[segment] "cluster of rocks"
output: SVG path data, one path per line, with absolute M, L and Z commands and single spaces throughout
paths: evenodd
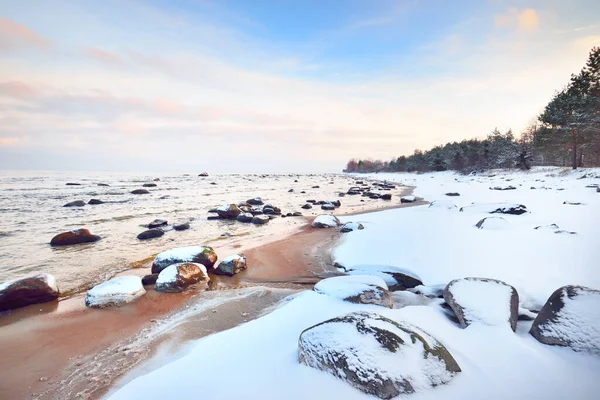
M 311 226 L 314 228 L 335 228 L 340 227 L 340 233 L 346 233 L 358 230 L 363 230 L 364 228 L 363 224 L 356 222 L 350 222 L 342 223 L 336 216 L 328 214 L 323 214 L 318 216 L 312 221 Z
M 360 181 L 356 181 L 355 183 L 361 186 L 353 186 L 344 194 L 349 195 L 359 195 L 373 199 L 391 200 L 393 196 L 389 193 L 375 193 L 375 188 L 380 191 L 388 191 L 396 188 L 396 186 L 385 182 L 382 183 L 378 182 L 373 182 L 370 187 L 366 182 Z
M 243 223 L 252 223 L 258 225 L 262 225 L 267 223 L 278 216 L 285 217 L 291 217 L 302 216 L 301 212 L 291 212 L 283 215 L 280 208 L 270 204 L 265 204 L 259 196 L 238 204 L 233 204 L 223 205 L 210 210 L 209 213 L 217 215 L 209 215 L 208 220 L 222 219 L 229 220 L 236 220 Z
M 306 203 L 300 208 L 304 209 L 311 209 L 315 206 L 320 206 L 321 210 L 331 211 L 336 209 L 337 208 L 341 207 L 341 201 L 339 200 L 318 200 L 310 199 L 306 201 Z
M 181 231 L 190 229 L 190 223 L 187 221 L 173 224 L 172 226 L 169 226 L 168 221 L 161 219 L 156 219 L 144 227 L 149 228 L 137 235 L 137 239 L 141 240 L 145 240 L 160 237 L 170 230 Z

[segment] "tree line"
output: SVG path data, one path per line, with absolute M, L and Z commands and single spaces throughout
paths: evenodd
M 495 168 L 511 168 L 528 169 L 533 165 L 569 166 L 575 169 L 579 167 L 600 167 L 600 47 L 593 47 L 584 68 L 577 74 L 573 74 L 568 83 L 562 90 L 556 92 L 541 114 L 516 138 L 510 130 L 504 134 L 495 129 L 483 139 L 470 139 L 438 146 L 426 151 L 416 150 L 412 155 L 399 157 L 390 161 L 363 159 L 350 159 L 343 172 L 416 171 L 433 171 L 456 170 L 466 173 Z

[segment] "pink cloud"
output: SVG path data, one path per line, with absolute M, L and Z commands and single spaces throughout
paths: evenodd
M 34 31 L 7 18 L 0 18 L 0 50 L 6 50 L 18 48 L 32 47 L 42 50 L 46 50 L 52 47 L 52 43 Z
M 114 66 L 122 66 L 123 62 L 121 58 L 114 54 L 97 48 L 89 47 L 82 50 L 86 56 L 102 63 Z
M 163 99 L 158 99 L 154 101 L 154 107 L 157 112 L 162 115 L 169 115 L 180 114 L 182 110 L 181 104 Z
M 7 82 L 0 82 L 0 95 L 7 97 L 15 98 L 20 99 L 29 99 L 37 96 L 38 94 L 37 90 L 26 84 L 22 82 L 16 81 L 9 81 Z
M 0 137 L 0 147 L 7 147 L 13 145 L 14 145 L 19 141 L 18 138 L 12 137 Z

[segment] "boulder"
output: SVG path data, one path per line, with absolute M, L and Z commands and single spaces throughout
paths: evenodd
M 188 222 L 182 222 L 184 223 L 175 224 L 173 225 L 173 229 L 177 231 L 181 231 L 190 229 L 190 223 Z
M 479 323 L 492 326 L 509 324 L 512 330 L 516 330 L 518 317 L 519 297 L 515 288 L 499 280 L 483 278 L 465 278 L 451 281 L 444 290 L 443 295 L 445 301 L 452 309 L 456 315 L 460 324 L 463 329 L 473 323 Z
M 146 187 L 155 187 L 158 185 L 154 183 L 146 183 L 141 186 Z
M 97 186 L 102 187 L 107 187 L 110 185 L 103 183 L 98 183 Z
M 59 293 L 54 276 L 44 273 L 37 275 L 8 282 L 0 283 L 0 312 L 14 309 L 30 305 L 53 301 L 58 298 Z
M 207 177 L 210 175 L 206 172 L 203 172 L 198 175 L 200 177 Z
M 386 265 L 373 265 L 366 264 L 362 265 L 356 265 L 349 267 L 337 266 L 349 275 L 367 275 L 376 276 L 384 280 L 387 286 L 389 291 L 401 291 L 423 285 L 421 278 L 416 274 L 409 270 L 398 267 Z
M 401 197 L 401 203 L 411 203 L 416 201 L 416 197 L 411 195 L 412 196 L 405 196 Z
M 154 229 L 149 229 L 145 231 L 144 231 L 137 235 L 137 239 L 142 240 L 146 240 L 160 237 L 164 235 L 164 231 L 163 230 L 156 228 L 152 228 Z
M 146 189 L 136 189 L 132 191 L 131 190 L 131 194 L 139 195 L 144 194 L 149 194 L 150 192 Z
M 252 218 L 251 223 L 259 225 L 266 224 L 270 220 L 269 216 L 265 215 L 257 215 Z
M 303 331 L 300 336 L 298 354 L 299 362 L 313 368 L 326 372 L 346 382 L 360 391 L 384 399 L 389 399 L 399 395 L 425 391 L 439 385 L 447 383 L 461 370 L 457 362 L 442 344 L 419 328 L 404 322 L 397 322 L 375 313 L 357 312 L 322 322 Z
M 121 276 L 102 283 L 87 291 L 85 299 L 85 305 L 94 308 L 102 308 L 114 306 L 120 306 L 134 301 L 138 298 L 146 293 L 140 277 L 134 276 Z
M 249 204 L 252 205 L 262 205 L 264 204 L 261 198 L 259 197 L 255 197 L 257 198 L 250 199 L 245 202 Z
M 221 219 L 236 219 L 237 217 L 241 212 L 241 210 L 234 204 L 228 204 L 230 205 L 225 205 L 221 206 L 216 209 L 217 213 Z
M 217 215 L 209 215 L 207 218 L 207 220 L 218 220 L 221 218 Z
M 327 211 L 335 210 L 336 206 L 330 203 L 324 203 L 326 204 L 322 204 L 321 207 L 322 210 L 329 210 Z
M 86 205 L 86 203 L 85 202 L 81 200 L 76 200 L 78 201 L 73 201 L 66 204 L 62 207 L 82 207 Z
M 344 223 L 340 229 L 340 232 L 345 233 L 351 232 L 357 230 L 363 230 L 364 226 L 360 223 L 354 222 L 346 222 L 348 223 Z
M 325 215 L 320 215 L 315 218 L 312 223 L 311 226 L 315 228 L 330 228 L 339 226 L 341 224 L 340 220 L 336 217 L 332 215 L 324 214 Z
M 204 284 L 206 287 L 210 279 L 207 273 L 206 267 L 202 264 L 186 262 L 185 263 L 172 264 L 160 272 L 155 285 L 155 290 L 162 292 L 180 292 L 190 286 L 200 282 Z
M 203 265 L 208 269 L 212 268 L 217 260 L 217 255 L 211 247 L 205 246 L 190 246 L 171 249 L 158 254 L 155 258 L 152 265 L 152 273 L 159 273 L 169 265 L 181 263 L 198 263 Z
M 150 223 L 146 226 L 151 229 L 156 228 L 167 225 L 169 223 L 165 220 L 161 219 L 155 219 Z
M 158 273 L 154 273 L 154 274 L 145 275 L 142 279 L 142 284 L 145 286 L 150 285 L 154 285 L 159 275 Z
M 586 287 L 569 285 L 557 289 L 549 298 L 535 319 L 531 327 L 530 332 L 539 342 L 550 345 L 566 346 L 574 350 L 600 355 L 600 291 Z
M 464 212 L 500 214 L 520 215 L 528 212 L 526 206 L 518 204 L 510 203 L 487 203 L 482 204 L 475 204 L 467 206 L 461 207 L 459 211 Z
M 355 275 L 353 276 L 340 276 L 324 279 L 318 282 L 314 287 L 314 291 L 335 298 L 353 303 L 362 304 L 372 304 L 390 308 L 393 308 L 393 300 L 384 279 L 371 275 Z
M 312 205 L 309 203 L 307 203 L 302 206 L 300 207 L 303 209 L 312 209 Z
M 253 214 L 248 212 L 242 212 L 236 217 L 237 221 L 242 222 L 248 223 L 252 222 L 253 216 Z
M 294 189 L 290 189 L 289 188 L 288 193 L 293 193 L 294 191 Z
M 78 183 L 74 183 L 70 182 L 65 184 L 68 186 L 79 186 L 82 184 Z
M 97 205 L 104 204 L 105 202 L 98 199 L 91 199 L 88 201 L 88 205 Z
M 317 201 L 313 199 L 306 200 L 307 203 L 310 203 L 315 204 Z
M 218 275 L 225 275 L 232 276 L 238 273 L 247 268 L 246 259 L 245 255 L 233 255 L 228 257 L 227 257 L 220 262 L 213 272 Z
M 383 200 L 390 200 L 392 199 L 392 195 L 390 193 L 387 193 L 383 194 L 379 197 Z
M 333 204 L 335 208 L 340 207 L 341 207 L 341 201 L 339 200 L 329 200 L 325 203 Z
M 292 215 L 293 216 L 295 217 L 302 216 L 302 213 L 300 212 L 293 212 Z
M 500 217 L 486 217 L 477 222 L 475 226 L 479 229 L 483 229 L 500 230 L 509 227 L 509 223 L 504 218 Z
M 101 237 L 97 235 L 92 234 L 88 229 L 81 228 L 76 230 L 61 233 L 55 236 L 51 239 L 50 246 L 62 246 L 79 244 L 84 243 L 88 243 L 95 242 L 101 239 Z
M 456 197 L 460 196 L 460 193 L 454 192 L 448 192 L 450 193 L 446 193 L 445 195 L 451 197 Z

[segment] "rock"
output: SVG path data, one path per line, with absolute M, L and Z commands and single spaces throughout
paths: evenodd
M 182 291 L 188 287 L 197 283 L 201 282 L 207 287 L 210 280 L 205 266 L 197 263 L 186 262 L 182 263 L 173 264 L 167 267 L 160 272 L 155 285 L 155 290 L 162 292 L 168 292 L 173 293 Z
M 65 184 L 67 185 L 65 186 L 79 186 L 82 184 L 78 183 L 74 183 L 70 182 Z
M 312 199 L 306 200 L 307 203 L 310 203 L 315 204 L 316 202 L 316 200 Z
M 166 225 L 169 223 L 165 220 L 159 219 L 155 219 L 150 223 L 146 226 L 151 229 Z
M 252 218 L 251 223 L 259 225 L 266 224 L 270 220 L 269 216 L 265 215 L 257 215 Z
M 313 189 L 318 189 L 321 187 L 317 185 L 316 186 L 312 186 Z
M 249 204 L 252 205 L 262 205 L 264 204 L 261 198 L 259 197 L 255 197 L 257 198 L 250 199 L 245 202 Z
M 207 220 L 218 220 L 221 218 L 217 215 L 209 215 L 207 218 Z
M 53 301 L 57 299 L 59 295 L 59 291 L 57 287 L 55 277 L 49 274 L 42 273 L 33 276 L 12 281 L 0 283 L 0 312 L 14 309 L 30 305 Z
M 390 308 L 393 308 L 393 301 L 387 286 L 384 280 L 378 277 L 371 275 L 355 275 L 353 276 L 340 276 L 324 279 L 318 282 L 314 287 L 314 291 L 335 298 L 353 303 L 362 304 L 372 304 Z
M 436 285 L 429 285 L 431 286 L 420 285 L 407 289 L 409 291 L 416 294 L 424 296 L 430 298 L 443 298 L 443 291 L 446 285 L 442 284 Z
M 152 228 L 154 229 L 149 229 L 145 231 L 144 231 L 137 235 L 137 239 L 142 240 L 146 240 L 160 237 L 164 235 L 164 231 L 163 230 L 156 228 Z
M 142 279 L 142 284 L 145 286 L 150 285 L 154 285 L 159 275 L 158 273 L 154 273 L 154 274 L 145 275 Z
M 62 246 L 79 244 L 84 243 L 88 243 L 95 242 L 101 239 L 101 237 L 97 235 L 92 234 L 88 229 L 81 228 L 76 230 L 61 233 L 53 237 L 50 243 L 51 246 Z
M 159 200 L 169 199 L 171 197 L 168 195 L 164 195 L 160 197 Z
M 212 182 L 209 184 L 213 185 L 217 185 L 217 183 L 216 182 Z
M 539 226 L 537 226 L 533 229 L 542 231 L 547 230 L 551 231 L 555 231 L 559 229 L 559 227 L 558 225 L 553 223 L 554 224 Z
M 328 215 L 326 214 L 324 215 L 320 215 L 315 218 L 312 223 L 311 226 L 315 228 L 330 228 L 339 226 L 341 224 L 340 220 L 336 217 L 332 215 Z
M 173 225 L 173 229 L 177 231 L 182 231 L 190 229 L 190 223 L 188 222 L 182 222 L 184 223 L 175 224 Z
M 446 193 L 445 195 L 451 197 L 456 197 L 460 196 L 460 193 L 454 192 L 448 192 L 450 193 Z
M 140 277 L 134 276 L 121 276 L 102 283 L 87 291 L 85 299 L 85 305 L 94 308 L 102 308 L 114 306 L 120 306 L 134 301 L 138 298 L 146 293 Z
M 81 200 L 76 200 L 78 201 L 73 201 L 66 204 L 62 207 L 81 207 L 85 206 L 86 203 L 85 202 Z
M 141 186 L 146 187 L 155 187 L 158 185 L 154 183 L 146 183 Z
M 301 208 L 304 209 L 312 209 L 312 205 L 309 203 L 304 204 Z
M 585 352 L 600 355 L 600 291 L 585 287 L 568 285 L 557 289 L 549 298 L 535 319 L 529 333 L 536 338 L 539 342 L 550 345 L 566 346 L 576 351 Z
M 337 207 L 341 207 L 341 201 L 339 200 L 329 200 L 325 203 L 328 203 L 334 205 L 334 207 L 339 208 Z
M 338 193 L 338 197 L 345 197 L 346 194 L 344 193 Z
M 160 181 L 160 178 L 154 178 L 153 181 L 156 182 Z
M 335 210 L 336 207 L 333 204 L 329 203 L 324 203 L 326 204 L 322 204 L 321 207 L 322 210 Z
M 198 175 L 200 177 L 207 177 L 210 175 L 206 172 L 203 172 Z
M 292 215 L 293 216 L 295 217 L 302 216 L 302 213 L 300 212 L 293 212 Z
M 363 392 L 384 399 L 389 399 L 399 395 L 425 391 L 437 385 L 448 383 L 461 369 L 452 356 L 442 344 L 421 329 L 404 322 L 396 322 L 375 313 L 358 312 L 324 321 L 303 331 L 300 336 L 298 354 L 299 362 L 313 368 L 327 372 Z
M 467 206 L 461 207 L 459 211 L 462 212 L 487 213 L 493 214 L 496 213 L 501 214 L 520 215 L 528 212 L 526 207 L 523 205 L 511 203 L 491 203 L 489 204 L 475 204 Z
M 205 246 L 190 246 L 171 249 L 158 254 L 154 260 L 152 266 L 152 273 L 159 273 L 169 265 L 181 263 L 198 263 L 203 265 L 208 269 L 212 268 L 217 260 L 217 255 L 211 247 Z
M 416 197 L 414 196 L 404 196 L 402 197 L 401 198 L 401 203 L 411 203 L 416 201 Z
M 107 187 L 110 185 L 103 183 L 98 183 L 97 186 L 102 187 Z
M 243 212 L 238 215 L 236 219 L 238 220 L 236 221 L 248 223 L 252 222 L 253 216 L 253 214 L 251 213 Z
M 232 276 L 238 273 L 247 268 L 246 259 L 245 255 L 232 255 L 222 260 L 214 270 L 213 272 L 218 275 L 225 275 Z
M 600 193 L 600 187 L 597 187 L 596 192 L 599 193 Z
M 573 201 L 564 201 L 563 204 L 568 205 L 585 205 L 585 203 Z
M 479 229 L 491 229 L 495 230 L 502 229 L 509 227 L 509 223 L 504 218 L 500 217 L 486 217 L 477 222 L 475 226 Z
M 499 186 L 494 186 L 496 187 L 491 187 L 488 189 L 493 190 L 498 190 L 502 191 L 507 190 L 516 190 L 517 188 L 513 186 L 503 186 L 505 187 Z
M 379 197 L 383 200 L 390 200 L 392 199 L 392 195 L 390 193 L 387 193 L 383 194 Z
M 90 199 L 88 202 L 89 205 L 97 205 L 104 204 L 105 202 L 98 199 Z
M 131 194 L 139 195 L 144 194 L 149 194 L 150 192 L 146 189 L 138 189 L 131 191 Z
M 216 210 L 220 218 L 225 219 L 236 219 L 237 217 L 241 212 L 241 210 L 234 204 L 230 204 L 228 205 L 224 205 L 217 208 Z
M 443 294 L 445 302 L 452 308 L 458 319 L 461 327 L 465 328 L 474 322 L 492 326 L 501 325 L 508 323 L 513 331 L 516 330 L 518 315 L 519 296 L 515 288 L 499 280 L 480 278 L 465 278 L 451 281 L 444 290 Z
M 384 280 L 387 286 L 389 291 L 401 291 L 423 285 L 421 278 L 416 274 L 409 270 L 393 266 L 383 265 L 372 265 L 367 264 L 363 265 L 356 265 L 349 267 L 338 267 L 344 270 L 347 275 L 369 275 L 376 276 Z
M 290 189 L 289 188 L 288 193 L 293 193 L 294 191 L 294 189 Z
M 351 232 L 355 230 L 363 230 L 364 226 L 360 223 L 354 222 L 348 222 L 341 226 L 340 232 L 345 233 Z

